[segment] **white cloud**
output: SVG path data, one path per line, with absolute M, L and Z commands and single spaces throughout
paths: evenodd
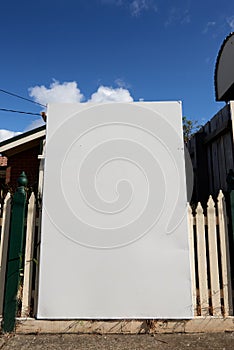
M 123 5 L 124 0 L 101 0 L 101 3 L 106 4 L 111 4 L 112 5 L 113 4 L 118 6 Z
M 227 22 L 231 30 L 234 31 L 234 15 L 232 16 L 231 16 L 227 18 L 226 19 Z
M 143 12 L 145 11 L 152 10 L 156 12 L 157 10 L 156 1 L 154 0 L 101 0 L 101 3 L 104 5 L 112 5 L 125 7 L 130 13 L 132 16 L 137 17 Z
M 202 32 L 204 34 L 206 34 L 208 31 L 210 29 L 216 25 L 216 22 L 214 21 L 209 21 L 205 26 L 205 27 Z
M 75 81 L 71 82 L 64 82 L 60 84 L 58 81 L 54 81 L 47 89 L 44 85 L 40 86 L 36 86 L 29 88 L 29 93 L 32 98 L 37 102 L 46 105 L 49 103 L 81 103 L 84 99 L 84 95 L 80 91 Z M 119 86 L 116 88 L 101 85 L 91 96 L 89 102 L 97 103 L 116 102 L 132 102 L 133 99 L 129 91 L 125 88 L 126 84 L 122 79 L 118 79 L 114 82 Z M 13 137 L 22 133 L 23 132 L 16 132 L 2 129 L 0 132 L 0 142 L 6 139 Z M 42 118 L 38 118 L 32 122 L 25 128 L 24 132 L 34 129 L 41 126 L 45 124 Z
M 117 78 L 114 82 L 119 88 L 123 88 L 127 89 L 131 87 L 131 85 L 127 83 L 122 79 L 121 78 Z
M 129 5 L 130 11 L 132 16 L 138 17 L 143 11 L 152 10 L 157 11 L 157 7 L 156 6 L 155 1 L 151 0 L 133 0 L 135 1 L 131 1 Z
M 49 88 L 47 88 L 43 85 L 41 86 L 37 86 L 29 88 L 29 95 L 37 102 L 45 105 L 49 103 L 78 103 L 82 101 L 84 97 L 77 85 L 76 81 L 70 82 L 65 82 L 61 84 L 57 81 L 56 80 L 51 83 Z
M 49 103 L 80 103 L 84 100 L 84 96 L 80 91 L 75 81 L 71 82 L 65 82 L 60 84 L 58 81 L 54 81 L 47 89 L 44 85 L 29 88 L 29 93 L 32 98 L 37 102 L 46 105 Z M 124 89 L 125 84 L 122 79 L 117 79 L 115 83 L 119 86 L 116 88 L 101 85 L 91 96 L 89 102 L 97 103 L 116 102 L 132 102 L 133 99 L 129 91 L 125 87 Z M 18 132 L 2 129 L 0 129 L 0 142 L 10 138 L 21 134 L 23 132 Z M 32 122 L 25 128 L 24 132 L 34 129 L 45 124 L 42 118 L 38 118 Z
M 189 24 L 191 21 L 189 9 L 184 9 L 176 7 L 171 7 L 168 14 L 167 19 L 164 24 L 165 24 L 165 27 L 178 23 L 181 24 Z
M 78 88 L 75 81 L 67 83 L 68 82 L 61 83 L 54 81 L 48 89 L 44 85 L 32 87 L 29 89 L 30 95 L 35 101 L 45 105 L 49 103 L 80 103 L 84 101 L 84 96 Z M 128 89 L 124 88 L 125 83 L 122 79 L 118 79 L 114 82 L 119 86 L 116 88 L 114 88 L 102 85 L 98 87 L 97 91 L 93 93 L 89 101 L 90 102 L 100 103 L 111 102 L 132 102 L 133 100 Z M 38 119 L 31 124 L 35 127 L 42 125 L 42 120 Z
M 104 86 L 100 86 L 96 92 L 92 94 L 91 99 L 88 101 L 96 103 L 117 102 L 132 102 L 133 100 L 128 90 L 120 87 L 121 88 L 115 88 Z
M 4 141 L 5 140 L 21 134 L 21 132 L 17 132 L 3 129 L 0 129 L 0 142 Z
M 39 127 L 43 125 L 45 125 L 45 123 L 42 118 L 42 117 L 35 120 L 28 125 L 24 131 L 28 131 Z

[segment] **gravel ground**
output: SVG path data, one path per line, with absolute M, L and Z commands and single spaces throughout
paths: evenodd
M 155 350 L 153 349 L 162 350 L 166 349 L 181 350 L 190 348 L 200 350 L 205 349 L 234 350 L 234 332 L 229 333 L 201 334 L 180 334 L 130 335 L 83 335 L 73 334 L 45 335 L 41 334 L 37 335 L 4 335 L 0 336 L 0 350 L 27 350 L 31 349 L 36 350 L 98 350 L 106 350 L 104 349 L 113 350 Z

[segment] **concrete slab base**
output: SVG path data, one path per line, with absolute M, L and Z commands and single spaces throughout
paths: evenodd
M 34 333 L 55 334 L 75 333 L 84 334 L 140 334 L 149 333 L 153 334 L 160 333 L 197 333 L 234 332 L 234 316 L 224 318 L 208 317 L 199 317 L 189 320 L 38 320 L 31 318 L 17 318 L 16 329 L 16 334 L 30 334 Z

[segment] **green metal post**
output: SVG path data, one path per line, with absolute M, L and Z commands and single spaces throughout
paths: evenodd
M 8 254 L 6 276 L 5 292 L 4 296 L 3 317 L 3 323 L 2 327 L 4 332 L 10 332 L 14 331 L 15 325 L 15 320 L 17 309 L 17 295 L 20 279 L 20 270 L 22 266 L 23 256 L 22 258 L 24 235 L 24 222 L 25 216 L 26 198 L 26 194 L 25 187 L 27 184 L 27 177 L 23 171 L 18 180 L 18 187 L 13 197 L 11 218 Z

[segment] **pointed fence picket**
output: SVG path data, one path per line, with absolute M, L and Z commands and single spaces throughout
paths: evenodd
M 196 284 L 195 264 L 195 254 L 194 249 L 195 245 L 194 244 L 194 236 L 193 231 L 194 231 L 193 227 L 194 227 L 193 223 L 194 223 L 192 212 L 192 210 L 189 204 L 188 205 L 188 226 L 189 232 L 190 254 L 190 263 L 191 271 L 192 291 L 192 295 L 193 305 L 197 305 Z M 197 316 L 197 311 L 198 310 L 194 309 L 194 315 Z
M 21 317 L 27 317 L 30 313 L 31 306 L 32 290 L 32 281 L 34 257 L 34 236 L 35 232 L 36 210 L 36 202 L 34 193 L 32 193 L 29 200 L 28 207 L 27 223 L 26 236 L 25 252 L 24 265 L 24 274 L 23 287 L 22 306 Z
M 208 286 L 207 273 L 207 266 L 206 251 L 205 222 L 205 218 L 203 213 L 203 209 L 200 202 L 198 204 L 195 217 L 196 223 L 196 236 L 195 236 L 197 244 L 197 259 L 198 271 L 197 271 L 199 290 L 199 295 L 200 315 L 205 316 L 209 314 L 208 310 L 209 310 Z M 190 234 L 194 234 L 191 231 Z
M 228 229 L 228 219 L 226 213 L 226 208 L 225 199 L 223 194 L 220 190 L 216 204 L 210 196 L 204 212 L 200 202 L 194 211 L 188 204 L 188 222 L 190 249 L 191 275 L 192 285 L 192 293 L 194 313 L 196 317 L 207 316 L 224 317 L 233 315 L 231 275 Z M 23 287 L 21 305 L 18 314 L 22 317 L 35 316 L 37 307 L 38 271 L 40 240 L 41 204 L 32 192 L 28 203 L 26 225 L 25 249 L 23 279 Z M 2 317 L 3 309 L 4 288 L 7 256 L 8 242 L 11 211 L 11 196 L 9 192 L 5 198 L 3 210 L 3 216 L 0 220 L 1 231 L 0 242 L 0 318 Z
M 219 272 L 218 249 L 217 247 L 218 243 L 217 239 L 216 218 L 215 203 L 210 195 L 208 202 L 207 213 L 207 217 L 208 223 L 207 221 L 208 231 L 209 261 L 210 283 L 210 294 L 211 298 L 212 312 L 214 316 L 222 316 L 221 309 L 221 300 L 220 291 Z
M 231 269 L 229 249 L 228 228 L 228 219 L 226 213 L 226 205 L 224 196 L 221 190 L 218 196 L 217 204 L 218 212 L 219 234 L 220 243 L 221 259 L 222 282 L 223 298 L 224 312 L 224 316 L 233 315 L 232 293 L 231 276 Z

